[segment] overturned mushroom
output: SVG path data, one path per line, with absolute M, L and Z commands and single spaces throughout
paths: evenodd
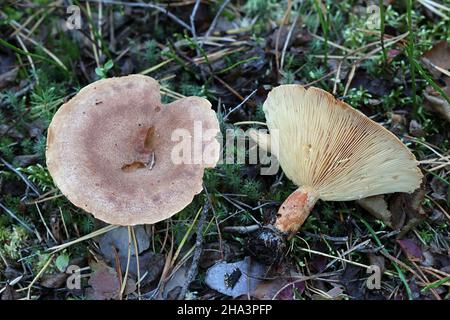
M 422 175 L 415 157 L 397 137 L 383 127 L 343 102 L 335 99 L 332 95 L 320 89 L 312 87 L 307 89 L 299 85 L 282 85 L 272 90 L 263 106 L 269 131 L 277 131 L 279 138 L 277 149 L 272 151 L 278 159 L 284 172 L 299 188 L 286 199 L 279 209 L 274 227 L 283 234 L 290 236 L 296 233 L 308 216 L 315 203 L 320 199 L 327 201 L 343 201 L 354 200 L 380 194 L 399 192 L 411 193 L 420 186 Z M 251 137 L 261 143 L 263 148 L 270 149 L 269 138 L 263 134 L 252 132 Z
M 48 130 L 46 158 L 49 171 L 60 190 L 72 203 L 108 223 L 122 225 L 151 224 L 165 219 L 180 211 L 191 202 L 194 196 L 202 190 L 203 169 L 215 166 L 219 158 L 219 142 L 215 139 L 220 130 L 217 118 L 208 101 L 198 97 L 188 97 L 165 105 L 160 102 L 159 84 L 152 78 L 139 75 L 126 76 L 97 81 L 84 88 L 72 99 L 60 107 L 52 120 Z M 173 150 L 179 147 L 180 133 L 184 135 L 186 148 L 180 151 L 188 161 L 180 161 L 174 158 Z

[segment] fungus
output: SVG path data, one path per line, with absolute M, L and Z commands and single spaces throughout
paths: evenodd
M 277 150 L 273 151 L 287 177 L 299 187 L 284 202 L 279 209 L 274 227 L 283 234 L 290 236 L 296 233 L 308 216 L 317 200 L 334 201 L 349 201 L 386 193 L 400 192 L 411 193 L 420 186 L 422 175 L 415 157 L 409 150 L 394 134 L 343 102 L 336 99 L 326 91 L 312 87 L 307 89 L 300 85 L 282 85 L 272 90 L 263 106 L 269 131 L 276 130 L 279 138 Z M 249 136 L 262 144 L 263 149 L 270 149 L 269 136 L 252 132 Z
M 219 143 L 215 137 L 220 131 L 217 118 L 208 100 L 197 97 L 187 97 L 165 105 L 160 102 L 159 84 L 152 78 L 140 75 L 132 75 L 97 81 L 83 88 L 76 96 L 61 106 L 54 116 L 48 129 L 46 159 L 49 171 L 59 189 L 72 203 L 108 223 L 120 225 L 152 224 L 168 218 L 181 210 L 191 202 L 194 196 L 202 190 L 202 181 L 205 168 L 214 167 L 219 159 Z M 183 130 L 195 152 L 200 153 L 200 161 L 178 162 L 173 160 L 173 150 L 179 142 L 173 137 L 176 130 Z

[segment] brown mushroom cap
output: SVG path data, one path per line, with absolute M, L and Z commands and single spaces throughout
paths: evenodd
M 394 134 L 343 102 L 336 99 L 326 91 L 312 87 L 306 89 L 300 85 L 282 85 L 272 90 L 264 104 L 263 108 L 270 131 L 278 130 L 279 143 L 276 155 L 286 176 L 298 186 L 308 187 L 319 199 L 338 201 L 353 200 L 380 194 L 396 192 L 413 192 L 421 183 L 422 175 L 414 156 L 409 150 Z
M 219 144 L 215 137 L 220 131 L 216 115 L 208 101 L 198 97 L 188 97 L 165 105 L 160 102 L 159 84 L 152 78 L 140 75 L 129 76 L 100 80 L 85 87 L 73 98 L 59 108 L 48 129 L 46 158 L 48 168 L 56 184 L 62 192 L 72 203 L 108 223 L 122 225 L 151 224 L 165 219 L 180 211 L 192 201 L 193 197 L 201 191 L 204 168 L 214 167 L 219 158 Z M 172 133 L 177 129 L 183 129 L 192 137 L 199 134 L 198 129 L 200 123 L 203 139 L 200 143 L 201 151 L 214 150 L 213 156 L 193 164 L 187 163 L 175 164 L 172 158 L 172 150 L 180 141 L 173 141 Z

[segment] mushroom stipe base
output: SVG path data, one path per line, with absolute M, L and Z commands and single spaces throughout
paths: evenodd
M 276 229 L 283 234 L 287 234 L 289 238 L 293 237 L 304 223 L 318 199 L 317 196 L 311 188 L 301 187 L 295 191 L 286 199 L 278 210 L 276 222 L 274 223 Z
M 263 263 L 270 265 L 279 263 L 283 256 L 287 246 L 286 241 L 292 238 L 298 231 L 308 217 L 318 198 L 312 189 L 307 187 L 300 187 L 289 196 L 283 203 L 279 209 L 277 215 L 276 220 L 274 224 L 265 226 L 255 234 L 248 244 L 248 250 Z
M 254 233 L 249 239 L 246 247 L 248 252 L 257 260 L 262 263 L 266 265 L 275 265 L 279 264 L 282 260 L 287 248 L 286 241 L 286 237 L 283 235 L 271 225 L 266 225 Z

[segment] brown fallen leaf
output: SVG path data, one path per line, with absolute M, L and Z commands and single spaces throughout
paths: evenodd
M 19 69 L 18 67 L 17 67 L 1 74 L 0 75 L 0 89 L 2 89 L 14 82 L 17 77 L 17 76 Z
M 0 124 L 0 136 L 7 135 L 12 138 L 17 139 L 24 139 L 24 135 L 12 126 L 10 125 L 4 124 Z
M 18 167 L 26 167 L 32 164 L 34 164 L 38 162 L 40 158 L 40 155 L 38 154 L 31 154 L 29 155 L 19 155 L 14 157 L 13 160 L 13 164 Z
M 128 252 L 129 236 L 127 227 L 120 227 L 110 231 L 103 235 L 98 239 L 100 251 L 105 258 L 110 262 L 114 262 L 115 258 L 115 251 L 117 252 L 120 258 L 126 261 L 128 256 Z M 134 229 L 135 234 L 138 248 L 137 253 L 140 254 L 149 248 L 150 244 L 150 236 L 144 226 L 135 226 Z M 130 254 L 134 257 L 136 254 L 134 245 L 132 245 L 130 249 L 131 250 Z
M 163 289 L 161 293 L 162 294 L 161 298 L 165 300 L 176 300 L 179 295 L 188 275 L 189 268 L 186 264 L 181 267 L 177 269 L 177 270 L 165 283 Z
M 151 252 L 145 252 L 139 255 L 139 274 L 141 278 L 145 275 L 144 280 L 143 278 L 140 285 L 145 285 L 159 278 L 164 268 L 165 258 L 163 254 Z M 137 265 L 136 256 L 132 255 L 130 260 L 129 269 L 129 275 L 135 279 L 137 279 Z M 120 258 L 121 270 L 126 270 L 127 260 L 128 259 Z
M 433 177 L 430 182 L 430 186 L 432 190 L 433 191 L 431 195 L 434 199 L 439 200 L 446 202 L 448 198 L 448 194 L 449 190 L 448 185 L 443 181 L 445 181 L 445 177 L 433 176 Z
M 392 228 L 392 213 L 389 211 L 386 200 L 384 199 L 384 195 L 377 195 L 375 196 L 369 197 L 357 200 L 356 203 L 376 218 L 383 221 L 387 225 Z
M 199 266 L 206 269 L 210 267 L 220 260 L 230 261 L 231 259 L 235 258 L 236 254 L 238 251 L 237 247 L 224 241 L 222 243 L 216 242 L 205 245 L 199 262 Z
M 11 285 L 7 284 L 6 285 L 5 289 L 3 292 L 1 296 L 1 300 L 5 300 L 3 301 L 10 300 L 17 300 L 20 298 L 20 294 L 15 290 L 14 289 Z
M 348 264 L 345 268 L 340 277 L 340 283 L 345 289 L 346 294 L 354 299 L 363 299 L 365 291 L 366 286 L 361 284 L 365 282 L 360 276 L 366 271 L 360 267 L 353 265 Z
M 426 67 L 435 78 L 437 78 L 442 74 L 435 66 L 446 70 L 450 69 L 450 44 L 444 40 L 437 43 L 429 50 L 422 55 L 421 59 Z
M 397 193 L 392 196 L 390 200 L 389 207 L 392 214 L 392 228 L 400 231 L 398 238 L 402 238 L 405 234 L 425 219 L 426 215 L 421 205 L 425 196 L 425 191 L 422 183 L 421 187 L 411 194 L 405 193 Z
M 345 297 L 344 290 L 341 288 L 337 286 L 334 287 L 328 291 L 323 293 L 324 294 L 313 294 L 311 298 L 313 299 L 311 300 L 343 300 Z
M 67 277 L 68 279 L 69 274 L 63 273 L 57 273 L 59 274 L 54 274 L 44 275 L 41 277 L 40 284 L 43 287 L 51 289 L 55 289 L 62 288 L 66 283 Z
M 304 292 L 305 288 L 305 282 L 291 277 L 280 277 L 273 280 L 261 282 L 251 294 L 251 296 L 259 300 L 295 300 L 296 295 L 300 295 Z
M 413 119 L 413 120 L 410 121 L 409 128 L 409 132 L 412 136 L 416 137 L 420 137 L 425 136 L 426 132 L 425 131 L 422 127 L 419 122 Z
M 115 300 L 120 299 L 120 295 L 121 285 L 117 272 L 112 268 L 108 266 L 102 262 L 92 263 L 91 268 L 94 271 L 89 279 L 88 284 L 92 286 L 87 291 L 87 295 L 89 299 L 98 300 Z M 136 284 L 133 280 L 128 278 L 127 283 L 125 287 L 124 294 L 125 296 L 135 291 L 136 289 Z
M 401 239 L 396 241 L 399 244 L 402 251 L 410 261 L 417 262 L 422 261 L 424 258 L 422 251 L 418 244 L 416 244 L 413 240 L 409 239 Z
M 422 183 L 421 187 L 411 194 L 405 193 L 396 193 L 391 196 L 388 203 L 384 195 L 380 195 L 361 199 L 355 202 L 377 219 L 382 220 L 386 225 L 395 230 L 401 230 L 398 237 L 400 238 L 424 219 L 426 215 L 421 205 L 425 195 L 425 191 Z
M 436 91 L 429 85 L 424 92 L 425 104 L 425 108 L 438 113 L 446 120 L 450 122 L 450 104 Z M 442 89 L 447 96 L 450 97 L 450 77 L 447 80 L 447 85 L 444 87 Z

